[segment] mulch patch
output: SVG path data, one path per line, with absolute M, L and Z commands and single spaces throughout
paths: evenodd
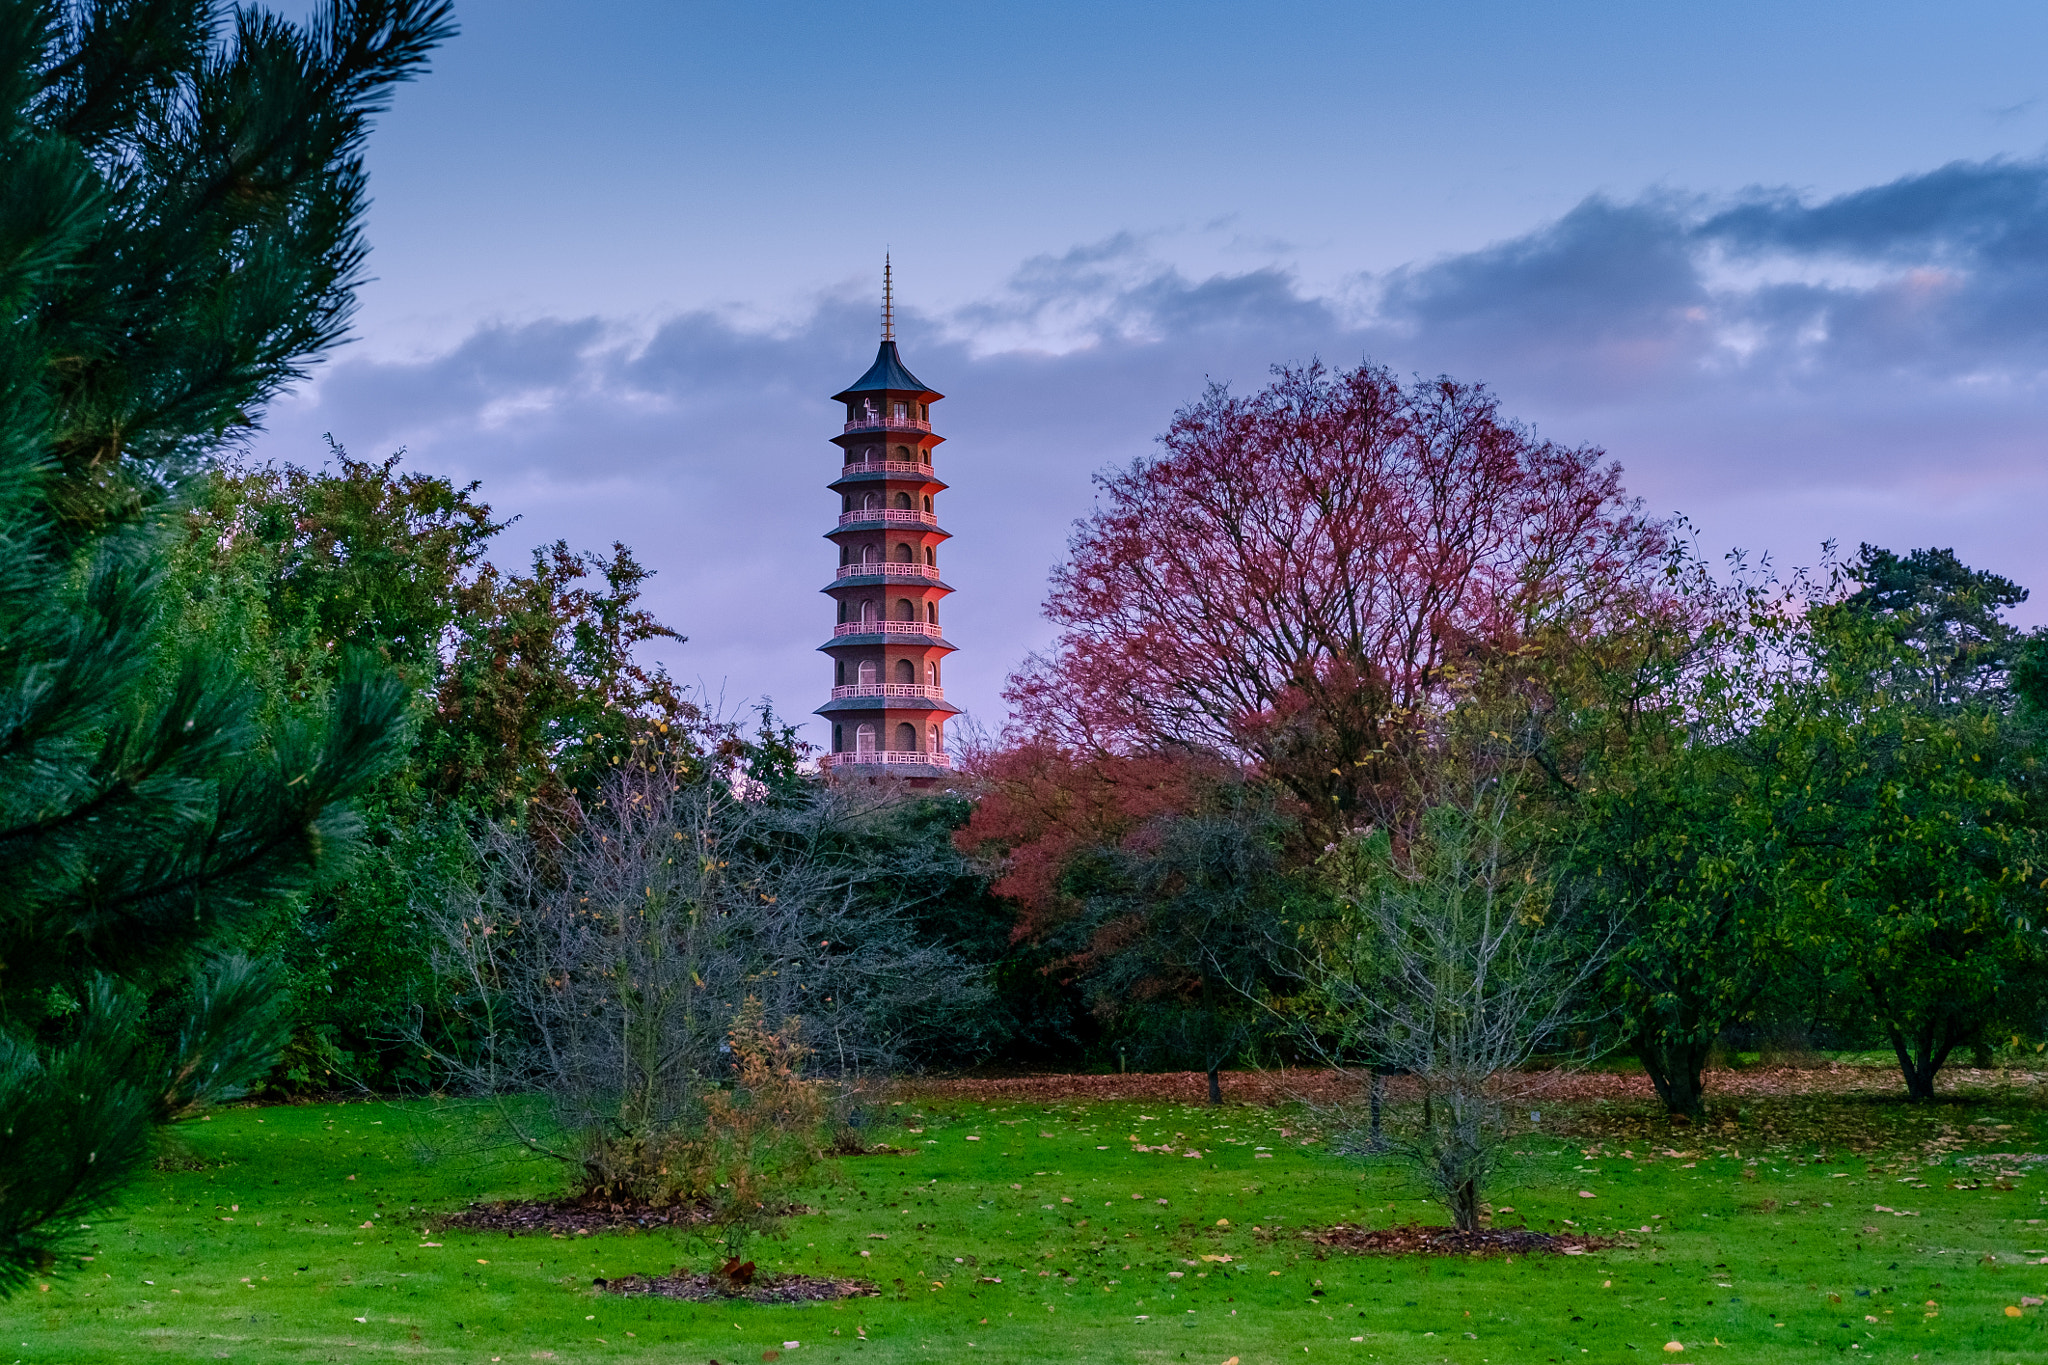
M 814 1302 L 880 1295 L 879 1289 L 869 1282 L 794 1274 L 762 1276 L 743 1286 L 707 1272 L 678 1271 L 664 1276 L 630 1275 L 612 1279 L 598 1279 L 593 1282 L 599 1291 L 630 1296 L 656 1296 L 669 1299 L 700 1302 L 741 1299 L 762 1303 Z
M 1459 1255 L 1478 1256 L 1546 1253 L 1576 1256 L 1618 1245 L 1616 1239 L 1573 1234 L 1550 1234 L 1523 1228 L 1485 1228 L 1468 1232 L 1452 1227 L 1409 1225 L 1374 1230 L 1341 1224 L 1304 1235 L 1316 1245 L 1346 1252 L 1385 1255 Z
M 552 1201 L 509 1201 L 472 1205 L 468 1209 L 436 1221 L 440 1227 L 519 1234 L 587 1235 L 594 1232 L 633 1229 L 684 1228 L 704 1222 L 709 1214 L 703 1204 L 651 1205 L 587 1199 L 568 1199 Z M 795 1205 L 784 1211 L 794 1216 L 811 1212 L 807 1206 Z
M 580 1234 L 629 1228 L 684 1228 L 703 1221 L 706 1212 L 696 1204 L 658 1206 L 587 1200 L 559 1200 L 555 1201 L 508 1201 L 476 1205 L 438 1221 L 443 1227 L 514 1234 Z

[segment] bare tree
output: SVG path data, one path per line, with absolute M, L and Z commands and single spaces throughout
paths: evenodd
M 454 1086 L 490 1098 L 517 1143 L 572 1166 L 585 1194 L 655 1203 L 706 1197 L 691 1181 L 715 1093 L 734 1084 L 734 1028 L 776 1032 L 785 1055 L 804 1058 L 805 1075 L 846 1088 L 889 1068 L 909 1041 L 980 1004 L 986 990 L 970 967 L 944 948 L 920 939 L 911 920 L 902 859 L 930 855 L 858 837 L 882 813 L 856 795 L 822 787 L 795 799 L 742 799 L 726 776 L 693 759 L 670 760 L 643 748 L 613 770 L 566 835 L 504 823 L 489 827 L 476 844 L 477 877 L 431 911 L 441 932 L 440 969 L 457 982 L 473 1051 L 436 1053 Z M 516 1097 L 534 1093 L 549 1101 L 540 1115 Z
M 1458 801 L 1429 808 L 1401 849 L 1382 832 L 1333 849 L 1331 861 L 1346 913 L 1308 967 L 1322 1052 L 1340 1068 L 1412 1074 L 1421 1091 L 1419 1109 L 1379 1133 L 1377 1085 L 1373 1089 L 1371 1130 L 1347 1113 L 1338 1115 L 1354 1149 L 1390 1150 L 1411 1160 L 1462 1231 L 1477 1230 L 1482 1189 L 1496 1166 L 1504 1105 L 1513 1099 L 1522 1070 L 1539 1051 L 1557 1048 L 1606 952 L 1604 940 L 1581 924 L 1514 831 L 1514 784 L 1490 777 Z

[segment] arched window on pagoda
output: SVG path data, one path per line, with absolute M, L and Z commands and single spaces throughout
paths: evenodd
M 935 753 L 942 752 L 940 727 L 933 723 L 928 730 L 928 743 L 929 751 Z
M 869 659 L 860 661 L 858 668 L 859 684 L 863 687 L 871 687 L 877 682 L 877 667 L 875 661 Z
M 896 748 L 901 751 L 912 752 L 916 751 L 918 747 L 918 738 L 915 726 L 907 722 L 899 724 L 896 729 Z
M 896 619 L 900 621 L 913 621 L 917 620 L 916 604 L 906 597 L 898 600 L 896 607 Z
M 928 685 L 934 688 L 939 687 L 939 666 L 935 660 L 927 663 L 927 679 Z
M 928 602 L 926 605 L 927 619 L 928 624 L 937 625 L 937 607 L 936 602 Z
M 915 685 L 917 680 L 917 672 L 915 663 L 907 658 L 898 661 L 895 667 L 896 676 L 895 681 L 900 684 Z
M 870 754 L 876 751 L 877 734 L 875 727 L 872 723 L 861 723 L 856 730 L 856 749 L 859 754 Z
M 862 621 L 864 625 L 873 626 L 880 614 L 879 603 L 874 599 L 867 599 L 861 603 Z
M 899 542 L 894 548 L 893 558 L 896 562 L 906 564 L 914 562 L 914 556 L 912 546 L 906 542 Z
M 934 547 L 927 546 L 924 552 L 926 565 L 936 567 L 936 555 Z
M 863 510 L 873 510 L 881 506 L 881 499 L 879 494 L 873 491 L 869 491 L 864 495 L 862 504 Z
M 932 514 L 934 510 L 933 501 L 931 495 L 926 495 L 923 500 L 923 510 L 928 515 Z
M 898 491 L 894 496 L 895 508 L 902 510 L 914 510 L 915 504 L 910 494 L 904 491 Z

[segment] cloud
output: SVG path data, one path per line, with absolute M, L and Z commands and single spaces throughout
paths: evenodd
M 904 309 L 899 327 L 908 364 L 951 397 L 935 410 L 948 530 L 949 634 L 959 645 L 948 694 L 992 719 L 1003 673 L 1045 636 L 1035 609 L 1070 522 L 1089 508 L 1093 472 L 1136 456 L 1209 378 L 1254 387 L 1278 361 L 1378 359 L 1401 371 L 1485 379 L 1516 414 L 1557 438 L 1606 445 L 1656 512 L 1687 511 L 1719 542 L 1806 560 L 1822 539 L 1956 547 L 1966 560 L 2048 587 L 2048 541 L 2037 530 L 2048 482 L 2041 393 L 2048 368 L 2048 162 L 1965 162 L 1824 200 L 1764 188 L 1719 201 L 1661 191 L 1627 202 L 1600 195 L 1510 241 L 1355 279 L 1316 297 L 1277 265 L 1192 277 L 1161 254 L 1166 242 L 1129 232 L 1027 260 L 989 296 L 939 316 Z M 485 324 L 445 353 L 405 360 L 342 357 L 272 415 L 260 455 L 314 461 L 326 430 L 363 455 L 406 445 L 416 466 L 481 480 L 499 510 L 522 515 L 506 552 L 560 535 L 587 546 L 625 539 L 659 572 L 649 597 L 693 641 L 670 655 L 676 672 L 802 715 L 825 696 L 828 548 L 838 411 L 826 399 L 872 358 L 874 315 L 870 302 L 825 298 L 797 325 L 761 332 L 708 313 L 679 314 L 649 328 L 602 317 Z

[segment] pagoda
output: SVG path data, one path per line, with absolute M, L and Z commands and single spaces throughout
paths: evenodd
M 930 405 L 941 399 L 903 366 L 893 332 L 893 278 L 886 257 L 881 342 L 873 365 L 833 400 L 846 405 L 843 431 L 831 439 L 842 451 L 840 475 L 830 486 L 841 500 L 837 525 L 826 535 L 837 547 L 837 575 L 823 591 L 836 605 L 833 639 L 819 648 L 834 661 L 831 700 L 817 711 L 831 725 L 831 750 L 820 759 L 827 772 L 838 777 L 898 777 L 926 783 L 948 773 L 944 725 L 958 709 L 944 700 L 942 665 L 954 648 L 941 634 L 940 602 L 953 591 L 940 577 L 939 548 L 950 536 L 937 524 L 936 497 L 947 487 L 933 471 L 933 450 L 944 439 L 931 432 Z

